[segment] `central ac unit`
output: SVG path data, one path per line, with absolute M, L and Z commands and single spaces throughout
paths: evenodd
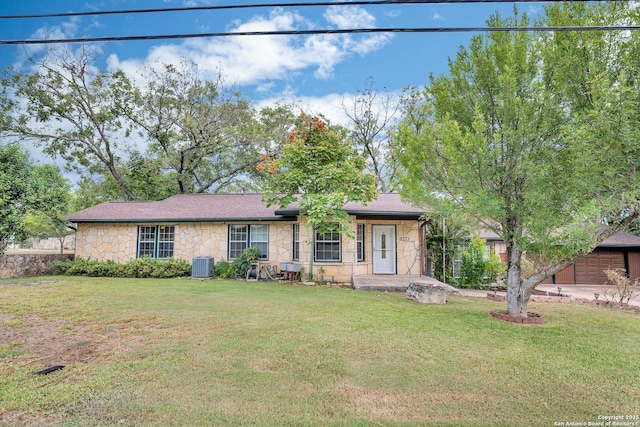
M 204 257 L 200 257 L 192 259 L 192 278 L 209 278 L 213 276 L 214 262 L 214 258 Z

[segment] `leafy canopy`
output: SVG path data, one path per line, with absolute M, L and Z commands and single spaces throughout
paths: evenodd
M 66 209 L 68 200 L 68 184 L 64 179 L 57 168 L 51 165 L 44 165 L 40 166 L 33 164 L 27 153 L 14 144 L 0 145 L 0 256 L 3 255 L 11 239 L 19 240 L 25 237 L 26 233 L 24 218 L 27 213 L 41 212 L 50 217 L 59 218 L 59 214 Z
M 607 237 L 631 223 L 638 216 L 640 205 L 640 177 L 637 172 L 640 149 L 640 130 L 639 40 L 636 32 L 625 33 L 601 31 L 539 33 L 523 32 L 494 32 L 473 37 L 468 48 L 461 47 L 455 59 L 450 60 L 449 74 L 430 77 L 429 85 L 421 90 L 409 90 L 403 105 L 403 119 L 394 137 L 395 155 L 399 162 L 400 192 L 410 200 L 427 204 L 436 211 L 469 217 L 498 234 L 506 244 L 508 257 L 507 281 L 509 313 L 526 316 L 526 305 L 533 288 L 545 278 L 567 266 Z M 550 5 L 537 25 L 600 25 L 638 19 L 638 10 L 625 2 L 586 3 L 571 2 Z M 514 8 L 514 16 L 506 18 L 495 15 L 487 22 L 491 26 L 528 26 L 529 20 Z M 525 274 L 521 267 L 524 253 L 534 254 L 539 263 L 533 272 Z
M 263 155 L 263 161 L 256 167 L 267 176 L 263 187 L 264 194 L 263 199 L 268 206 L 277 205 L 284 208 L 297 201 L 301 215 L 307 216 L 307 226 L 317 228 L 319 232 L 337 231 L 350 235 L 354 233 L 351 229 L 348 215 L 344 208 L 347 202 L 367 203 L 377 196 L 375 175 L 364 171 L 365 159 L 356 152 L 347 138 L 346 130 L 339 126 L 330 124 L 321 117 L 301 113 L 293 130 L 290 132 L 279 156 L 273 157 Z
M 213 81 L 202 78 L 194 64 L 186 63 L 164 65 L 148 68 L 140 79 L 133 79 L 121 70 L 110 72 L 95 67 L 95 53 L 84 47 L 74 51 L 68 51 L 33 59 L 33 72 L 26 74 L 14 73 L 1 80 L 0 111 L 4 112 L 0 122 L 6 135 L 16 140 L 28 140 L 41 147 L 45 153 L 65 159 L 67 168 L 78 174 L 87 192 L 81 196 L 89 202 L 97 191 L 103 199 L 156 200 L 178 193 L 190 193 L 236 191 L 243 187 L 255 188 L 255 180 L 260 177 L 254 168 L 260 160 L 259 153 L 274 155 L 284 141 L 295 116 L 285 104 L 258 111 L 237 93 L 226 90 L 221 78 Z

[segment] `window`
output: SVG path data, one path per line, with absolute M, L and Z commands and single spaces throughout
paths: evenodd
M 386 234 L 382 233 L 384 234 L 381 234 L 381 257 L 382 259 L 386 259 Z
M 137 258 L 145 257 L 159 258 L 163 259 L 173 257 L 174 253 L 175 231 L 175 226 L 138 226 L 138 237 Z
M 138 258 L 146 256 L 155 257 L 155 244 L 156 226 L 139 226 L 138 229 L 138 245 L 137 256 Z
M 248 236 L 248 225 L 229 225 L 229 248 L 228 259 L 234 259 L 240 256 L 243 251 L 247 248 Z
M 297 224 L 293 224 L 293 253 L 292 260 L 297 261 L 299 261 L 300 257 L 300 245 L 299 238 L 300 240 L 300 235 L 299 230 L 300 224 L 296 223 Z
M 267 225 L 251 225 L 250 228 L 249 238 L 250 240 L 249 247 L 256 247 L 259 251 L 261 260 L 267 260 L 269 251 L 268 244 L 269 237 Z
M 175 229 L 173 226 L 158 226 L 158 247 L 157 258 L 168 258 L 172 257 L 174 253 L 174 249 Z
M 357 233 L 356 237 L 357 247 L 357 262 L 361 262 L 365 261 L 365 252 L 364 248 L 365 234 L 365 225 L 360 223 L 357 226 Z
M 267 260 L 269 251 L 268 244 L 268 225 L 229 225 L 229 242 L 228 259 L 234 259 L 240 256 L 244 250 L 250 247 L 255 247 L 259 250 L 261 260 Z
M 340 232 L 334 231 L 332 232 L 322 233 L 316 232 L 315 253 L 315 261 L 324 262 L 341 262 L 341 237 Z

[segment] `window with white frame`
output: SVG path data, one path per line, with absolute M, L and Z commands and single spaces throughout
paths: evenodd
M 257 248 L 259 251 L 261 260 L 267 260 L 269 252 L 269 245 L 268 247 L 269 238 L 268 225 L 251 225 L 249 235 L 249 246 Z
M 243 251 L 248 247 L 248 225 L 229 225 L 229 242 L 228 259 L 234 259 L 240 256 Z
M 173 257 L 174 251 L 175 231 L 175 227 L 171 226 L 158 226 L 158 243 L 157 258 L 168 258 Z
M 244 250 L 250 247 L 254 247 L 258 249 L 261 260 L 267 260 L 269 251 L 268 243 L 269 239 L 268 225 L 229 225 L 229 241 L 228 258 L 231 260 L 240 256 Z
M 299 261 L 300 257 L 300 224 L 298 223 L 294 223 L 293 226 L 293 241 L 292 260 L 295 261 Z
M 357 245 L 357 262 L 361 262 L 365 261 L 365 224 L 359 223 L 357 225 L 356 241 Z
M 320 262 L 341 262 L 341 234 L 336 231 L 322 233 L 316 232 L 314 260 Z
M 138 226 L 138 232 L 137 257 L 148 257 L 164 259 L 169 258 L 174 256 L 175 237 L 175 226 Z

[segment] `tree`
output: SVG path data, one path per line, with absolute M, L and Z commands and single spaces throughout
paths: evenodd
M 376 197 L 375 178 L 371 173 L 364 172 L 365 160 L 354 150 L 353 145 L 346 139 L 347 133 L 345 128 L 327 123 L 323 118 L 302 113 L 283 147 L 279 156 L 275 157 L 263 156 L 263 161 L 256 167 L 267 176 L 262 187 L 264 194 L 263 199 L 268 206 L 275 205 L 284 208 L 297 200 L 300 214 L 307 217 L 306 226 L 322 233 L 337 231 L 348 236 L 353 235 L 348 214 L 343 207 L 348 202 L 367 203 Z M 313 274 L 311 265 L 309 275 Z
M 632 234 L 637 235 L 635 236 L 640 236 L 640 221 L 634 221 L 629 227 L 627 231 Z
M 13 239 L 20 240 L 26 233 L 24 218 L 27 213 L 44 212 L 51 215 L 64 209 L 66 201 L 65 196 L 68 192 L 68 185 L 56 167 L 49 165 L 38 166 L 33 164 L 29 158 L 29 155 L 14 144 L 0 145 L 0 256 L 3 255 L 9 243 Z
M 180 193 L 220 192 L 233 181 L 242 181 L 252 174 L 260 159 L 259 152 L 270 154 L 274 148 L 260 143 L 265 140 L 259 136 L 259 126 L 254 108 L 237 93 L 227 96 L 220 77 L 216 82 L 201 79 L 194 64 L 184 63 L 177 66 L 171 64 L 165 65 L 159 70 L 147 69 L 147 86 L 137 94 L 137 109 L 126 111 L 127 117 L 141 129 L 140 136 L 147 139 L 149 143 L 146 154 L 153 158 L 161 159 L 164 168 L 172 173 Z
M 135 151 L 130 153 L 128 159 L 119 161 L 118 168 L 122 170 L 122 177 L 125 184 L 134 194 L 138 195 L 139 200 L 151 201 L 164 199 L 180 192 L 175 178 L 171 172 L 166 171 L 160 159 L 145 156 Z M 95 166 L 92 173 L 85 173 L 78 181 L 74 193 L 74 210 L 80 210 L 106 201 L 127 200 L 120 187 L 112 176 L 105 169 Z
M 450 61 L 450 75 L 431 76 L 429 86 L 421 90 L 409 90 L 403 108 L 404 117 L 394 137 L 400 168 L 401 193 L 410 200 L 427 204 L 435 210 L 469 216 L 501 237 L 507 248 L 507 308 L 510 315 L 526 317 L 529 296 L 542 280 L 570 265 L 606 238 L 629 225 L 640 213 L 640 189 L 637 171 L 640 149 L 638 62 L 638 35 L 597 31 L 548 33 L 520 32 L 494 32 L 473 37 L 468 49 L 461 47 L 455 59 Z M 637 21 L 638 12 L 625 3 L 572 3 L 548 5 L 545 15 L 537 25 L 579 25 Z M 529 21 L 514 8 L 514 16 L 506 19 L 494 14 L 487 23 L 491 26 L 526 26 Z M 536 262 L 534 272 L 523 272 L 522 264 L 525 257 Z
M 397 105 L 389 93 L 380 93 L 375 87 L 374 81 L 370 79 L 363 91 L 359 92 L 351 104 L 342 103 L 342 108 L 350 122 L 350 135 L 358 149 L 365 158 L 367 169 L 375 175 L 377 188 L 381 193 L 393 192 L 393 184 L 395 175 L 394 166 L 388 133 L 393 119 L 397 111 Z
M 179 193 L 220 192 L 253 186 L 256 178 L 255 167 L 260 160 L 259 153 L 275 154 L 287 135 L 283 132 L 275 138 L 282 126 L 267 127 L 279 121 L 288 121 L 287 128 L 293 124 L 294 115 L 283 105 L 259 113 L 237 93 L 229 93 L 224 89 L 221 79 L 210 81 L 202 78 L 193 64 L 164 65 L 146 70 L 141 83 L 134 81 L 122 71 L 107 72 L 95 68 L 95 57 L 88 49 L 82 48 L 74 52 L 69 51 L 39 60 L 31 59 L 36 71 L 30 74 L 15 74 L 3 79 L 3 95 L 0 99 L 1 111 L 12 112 L 2 116 L 9 119 L 5 133 L 8 137 L 33 141 L 42 147 L 45 153 L 64 158 L 67 168 L 79 174 L 84 181 L 96 181 L 99 185 L 93 187 L 104 191 L 104 198 L 126 200 L 155 200 Z
M 14 97 L 8 101 L 12 105 L 14 112 L 9 128 L 9 136 L 30 140 L 41 146 L 46 154 L 63 158 L 68 169 L 83 174 L 104 171 L 109 174 L 127 199 L 136 201 L 139 197 L 126 184 L 123 175 L 125 169 L 121 168 L 120 160 L 126 156 L 126 137 L 129 131 L 121 111 L 133 102 L 132 84 L 122 71 L 111 73 L 97 70 L 93 65 L 94 56 L 88 49 L 82 48 L 76 52 L 65 52 L 54 58 L 46 58 L 40 61 L 32 60 L 37 71 L 27 75 L 14 74 L 10 80 L 5 80 L 4 84 L 12 88 Z
M 59 242 L 60 253 L 64 252 L 64 243 L 65 239 L 71 232 L 70 227 L 70 222 L 64 217 L 71 212 L 71 191 L 70 184 L 60 173 L 59 168 L 46 164 L 34 169 L 36 180 L 40 182 L 46 182 L 48 191 L 53 191 L 48 196 L 49 203 L 44 204 L 36 211 L 27 214 L 24 219 L 26 232 L 31 236 L 35 236 L 43 238 L 55 237 Z

